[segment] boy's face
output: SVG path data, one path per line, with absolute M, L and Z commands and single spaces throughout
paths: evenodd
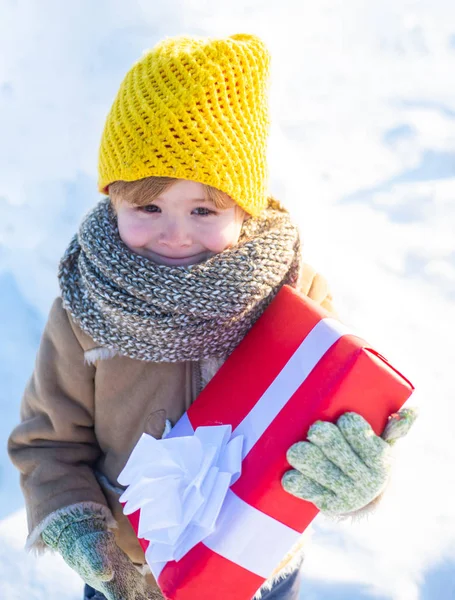
M 246 213 L 236 205 L 226 209 L 217 209 L 214 203 L 205 198 L 204 186 L 197 182 L 180 179 L 145 207 L 133 206 L 121 198 L 115 199 L 119 233 L 122 240 L 133 252 L 148 258 L 159 264 L 170 266 L 185 266 L 201 262 L 237 243 Z

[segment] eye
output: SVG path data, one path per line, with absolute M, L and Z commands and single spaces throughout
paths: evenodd
M 151 205 L 141 206 L 137 207 L 138 211 L 141 212 L 150 213 L 157 212 L 153 209 L 155 209 L 159 210 L 159 207 L 156 205 L 150 204 Z
M 204 207 L 199 207 L 194 210 L 199 211 L 203 211 L 201 214 L 200 212 L 198 216 L 207 216 L 214 215 L 218 214 L 216 212 L 211 210 Z

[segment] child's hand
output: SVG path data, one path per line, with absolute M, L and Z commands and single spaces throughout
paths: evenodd
M 77 572 L 86 583 L 98 591 L 102 592 L 107 600 L 162 600 L 163 596 L 158 590 L 149 586 L 144 576 L 139 573 L 129 558 L 116 544 L 114 534 L 106 528 L 104 520 L 95 516 L 81 520 L 74 520 L 68 524 L 69 515 L 65 515 L 54 521 L 42 532 L 42 537 L 46 544 L 59 551 L 67 564 Z
M 324 513 L 330 515 L 340 515 L 361 509 L 375 499 L 384 489 L 390 474 L 391 460 L 391 445 L 398 439 L 406 435 L 418 415 L 414 409 L 407 408 L 391 415 L 382 437 L 376 436 L 371 427 L 363 417 L 353 412 L 347 412 L 338 419 L 336 424 L 317 420 L 310 428 L 307 437 L 309 441 L 298 442 L 290 447 L 287 453 L 288 462 L 296 469 L 285 473 L 282 479 L 283 488 L 291 494 L 314 503 Z

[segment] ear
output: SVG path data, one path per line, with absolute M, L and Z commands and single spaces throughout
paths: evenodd
M 112 196 L 109 196 L 110 205 L 115 215 L 117 216 L 117 208 L 116 203 Z
M 251 218 L 251 215 L 244 210 L 244 209 L 237 205 L 236 204 L 236 208 L 237 214 L 243 223 Z

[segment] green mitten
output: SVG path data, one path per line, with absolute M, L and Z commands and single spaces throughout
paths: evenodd
M 58 551 L 70 567 L 75 570 L 88 585 L 103 593 L 107 600 L 143 600 L 162 599 L 162 595 L 156 588 L 152 588 L 148 585 L 144 576 L 140 574 L 126 554 L 117 546 L 114 535 L 107 527 L 104 516 L 98 514 L 85 509 L 78 509 L 76 505 L 66 512 L 59 513 L 44 530 L 41 535 L 44 542 L 50 547 Z
M 313 503 L 326 515 L 341 515 L 362 509 L 380 495 L 386 486 L 390 474 L 392 453 L 391 448 L 395 441 L 407 434 L 417 416 L 417 411 L 412 408 L 407 408 L 391 415 L 381 437 L 376 435 L 366 420 L 360 414 L 348 412 L 339 417 L 336 424 L 317 420 L 309 429 L 307 435 L 308 441 L 297 442 L 290 447 L 287 453 L 288 462 L 295 468 L 285 473 L 282 479 L 282 486 L 287 492 Z

